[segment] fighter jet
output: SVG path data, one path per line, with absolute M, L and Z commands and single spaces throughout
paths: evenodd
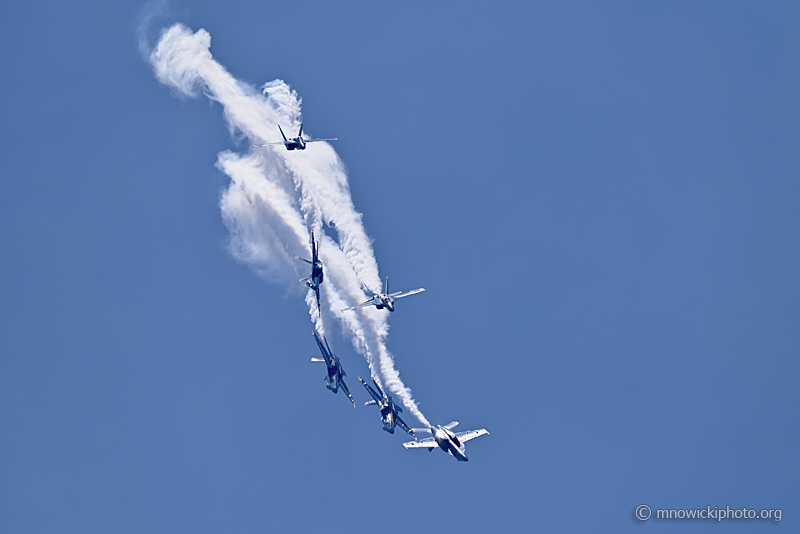
M 417 448 L 428 448 L 429 452 L 437 446 L 446 452 L 452 455 L 459 461 L 468 461 L 465 451 L 465 442 L 485 434 L 489 434 L 487 430 L 483 429 L 469 431 L 457 433 L 451 431 L 459 423 L 454 421 L 446 425 L 434 425 L 428 428 L 418 429 L 411 429 L 415 432 L 424 432 L 432 434 L 432 437 L 420 440 L 404 443 L 402 444 L 406 449 Z
M 355 403 L 344 381 L 346 374 L 337 356 L 333 353 L 328 344 L 326 339 L 321 340 L 315 331 L 311 331 L 323 355 L 323 359 L 317 358 L 310 358 L 314 362 L 324 362 L 327 366 L 327 376 L 323 379 L 327 382 L 326 387 L 336 394 L 340 387 L 350 399 L 355 408 Z
M 312 272 L 308 278 L 298 280 L 301 282 L 305 282 L 307 286 L 314 290 L 316 295 L 316 300 L 321 314 L 320 301 L 319 286 L 323 281 L 324 274 L 323 271 L 323 265 L 318 256 L 319 250 L 319 244 L 315 243 L 313 231 L 311 233 L 311 241 L 312 261 L 298 256 L 297 258 L 312 265 Z
M 281 142 L 273 142 L 260 145 L 251 145 L 252 148 L 258 148 L 273 145 L 284 144 L 287 150 L 291 151 L 294 150 L 306 150 L 306 144 L 310 142 L 329 141 L 339 140 L 338 138 L 324 139 L 304 139 L 302 136 L 303 124 L 301 123 L 299 132 L 297 137 L 287 139 L 279 124 L 279 129 L 284 140 Z
M 403 411 L 402 407 L 396 405 L 391 397 L 383 392 L 374 379 L 372 380 L 377 392 L 359 376 L 359 380 L 373 398 L 373 400 L 366 402 L 364 406 L 375 405 L 379 407 L 384 430 L 391 434 L 394 434 L 395 425 L 399 426 L 417 440 L 416 436 L 400 417 L 397 413 Z
M 340 310 L 343 312 L 373 305 L 380 310 L 386 307 L 390 312 L 394 312 L 394 303 L 396 299 L 416 294 L 425 291 L 424 287 L 405 292 L 388 293 L 388 275 L 385 284 L 384 292 L 380 294 L 376 294 L 366 286 L 364 286 L 364 290 L 371 295 L 370 299 L 362 303 L 352 307 L 347 308 Z

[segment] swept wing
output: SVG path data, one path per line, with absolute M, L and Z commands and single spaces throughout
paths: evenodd
M 250 145 L 252 149 L 253 148 L 257 148 L 264 147 L 272 145 L 281 145 L 286 144 L 283 142 L 270 142 L 272 143 L 267 143 L 259 145 Z
M 424 288 L 419 288 L 414 290 L 403 292 L 398 292 L 387 295 L 388 297 L 396 299 L 416 294 L 422 292 L 426 291 L 425 290 Z
M 485 429 L 481 429 L 477 430 L 473 430 L 459 433 L 455 434 L 459 441 L 463 443 L 483 435 L 487 435 L 490 433 Z
M 369 300 L 355 306 L 354 306 L 347 308 L 341 309 L 342 313 L 344 311 L 353 310 L 366 307 L 375 305 L 376 303 L 376 297 L 374 297 Z M 380 303 L 380 299 L 377 299 L 377 302 Z
M 395 422 L 397 426 L 399 426 L 405 431 L 411 435 L 416 438 L 415 434 L 407 425 L 401 418 L 398 414 L 395 417 Z
M 426 438 L 422 440 L 416 441 L 406 442 L 402 444 L 406 449 L 417 448 L 437 448 L 438 444 L 432 436 L 431 438 Z
M 358 379 L 367 390 L 369 394 L 373 397 L 374 400 L 364 404 L 366 405 L 377 403 L 382 403 L 383 397 L 381 396 L 359 376 Z
M 344 377 L 344 373 L 342 373 L 342 378 L 339 379 L 339 387 L 344 391 L 351 401 L 353 405 L 354 409 L 355 407 L 355 402 L 346 385 L 343 378 Z

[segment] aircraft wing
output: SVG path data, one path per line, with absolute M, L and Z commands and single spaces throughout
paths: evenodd
M 331 138 L 329 139 L 317 139 L 305 140 L 306 143 L 311 142 L 330 141 L 334 141 L 339 139 L 337 138 Z
M 257 148 L 264 147 L 272 145 L 281 145 L 285 143 L 283 142 L 273 142 L 271 143 L 267 143 L 259 145 L 251 145 L 252 148 Z
M 476 438 L 480 436 L 490 434 L 486 429 L 481 429 L 477 430 L 474 430 L 458 433 L 457 432 L 456 437 L 463 443 L 472 439 Z
M 344 391 L 351 401 L 353 405 L 354 409 L 355 407 L 355 402 L 346 385 L 343 379 L 344 378 L 340 378 L 339 383 L 339 387 Z
M 417 289 L 405 292 L 398 292 L 390 294 L 388 296 L 396 299 L 416 294 L 422 292 L 426 291 L 425 290 L 424 288 L 419 288 Z
M 410 435 L 416 439 L 416 435 L 415 434 L 406 424 L 400 417 L 399 415 L 396 415 L 395 418 L 396 425 L 400 426 L 403 430 L 410 434 Z
M 434 448 L 438 447 L 436 440 L 432 437 L 417 441 L 406 442 L 402 444 L 406 449 L 417 448 Z
M 355 306 L 347 308 L 341 309 L 342 313 L 344 311 L 353 310 L 366 307 L 371 306 L 375 304 L 375 299 L 371 299 Z
M 325 363 L 329 365 L 330 365 L 329 359 L 330 357 L 326 348 L 323 344 L 321 339 L 318 337 L 315 331 L 311 331 L 323 355 Z
M 299 256 L 296 258 L 298 259 L 305 262 L 313 265 L 313 262 L 310 260 L 303 258 Z
M 367 390 L 369 394 L 373 397 L 374 401 L 374 402 L 379 403 L 383 400 L 381 396 L 380 396 L 373 390 L 371 386 L 370 386 L 359 376 L 359 380 L 362 384 Z

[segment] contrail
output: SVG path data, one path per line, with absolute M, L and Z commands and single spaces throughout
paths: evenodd
M 356 351 L 364 356 L 374 377 L 400 398 L 405 407 L 425 425 L 429 424 L 401 379 L 385 343 L 389 328 L 387 311 L 368 308 L 342 314 L 339 309 L 367 299 L 361 288 L 362 282 L 373 288 L 381 287 L 377 262 L 360 214 L 353 204 L 344 166 L 331 146 L 326 143 L 314 143 L 301 154 L 288 153 L 283 146 L 260 149 L 243 155 L 226 150 L 218 155 L 217 167 L 232 179 L 229 187 L 222 193 L 220 204 L 223 220 L 231 233 L 230 250 L 235 258 L 249 266 L 266 280 L 291 288 L 298 287 L 299 265 L 294 257 L 308 254 L 310 231 L 321 240 L 320 254 L 325 267 L 325 281 L 320 288 L 324 293 L 322 314 L 318 314 L 312 290 L 307 292 L 306 300 L 316 329 L 324 334 L 323 318 L 332 317 L 340 321 L 345 336 L 349 336 Z M 210 34 L 203 29 L 193 32 L 181 23 L 164 30 L 149 58 L 157 79 L 181 96 L 196 96 L 200 93 L 221 104 L 226 123 L 233 136 L 245 136 L 257 144 L 275 140 L 278 123 L 295 133 L 300 127 L 301 98 L 282 81 L 276 80 L 263 86 L 261 91 L 234 78 L 210 53 Z M 326 234 L 322 223 L 335 223 L 337 242 Z

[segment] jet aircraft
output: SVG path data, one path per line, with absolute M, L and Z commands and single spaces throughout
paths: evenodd
M 365 403 L 365 406 L 376 405 L 379 407 L 384 430 L 392 434 L 394 433 L 395 425 L 397 425 L 416 439 L 416 436 L 400 417 L 397 413 L 403 411 L 402 407 L 396 405 L 393 401 L 392 397 L 383 392 L 374 379 L 372 380 L 377 392 L 359 376 L 358 379 L 374 399 Z
M 310 142 L 329 141 L 339 140 L 338 138 L 324 139 L 304 139 L 302 135 L 303 125 L 301 122 L 299 132 L 297 137 L 287 139 L 279 124 L 279 129 L 284 140 L 281 142 L 273 142 L 260 145 L 251 145 L 252 148 L 258 148 L 273 145 L 284 144 L 287 150 L 291 151 L 294 150 L 306 150 L 306 144 Z
M 315 243 L 313 231 L 311 234 L 311 241 L 312 261 L 298 256 L 297 258 L 312 265 L 312 272 L 308 278 L 298 280 L 301 282 L 305 282 L 307 286 L 314 290 L 316 295 L 316 300 L 318 305 L 318 309 L 321 314 L 319 287 L 323 280 L 324 275 L 323 270 L 323 265 L 319 258 L 319 243 Z
M 323 358 L 312 358 L 311 361 L 316 362 L 324 362 L 327 366 L 327 376 L 323 379 L 327 382 L 326 387 L 336 394 L 340 387 L 350 399 L 355 408 L 355 403 L 344 381 L 346 374 L 337 356 L 333 353 L 328 344 L 326 339 L 321 340 L 315 331 L 311 331 L 322 353 Z
M 416 294 L 425 291 L 424 287 L 405 292 L 388 293 L 388 276 L 387 276 L 383 293 L 377 294 L 375 293 L 366 286 L 363 287 L 372 297 L 368 300 L 355 306 L 340 310 L 343 312 L 373 305 L 380 310 L 386 307 L 390 312 L 394 312 L 394 303 L 396 299 Z
M 490 433 L 485 429 L 474 430 L 458 433 L 451 432 L 453 428 L 459 424 L 455 421 L 445 425 L 434 425 L 428 428 L 418 429 L 411 429 L 415 432 L 424 432 L 432 434 L 432 437 L 420 440 L 404 443 L 402 444 L 406 449 L 415 448 L 428 448 L 429 452 L 437 446 L 446 452 L 452 455 L 459 461 L 468 461 L 465 451 L 465 442 L 474 438 Z

